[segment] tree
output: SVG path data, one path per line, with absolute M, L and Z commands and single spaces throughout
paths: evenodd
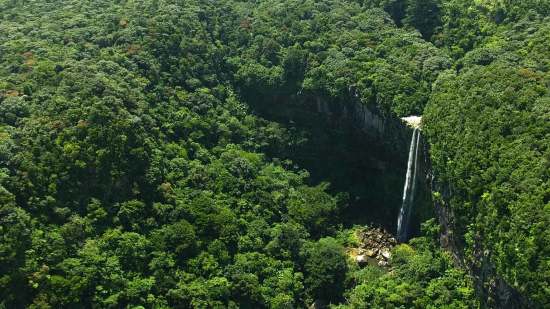
M 333 238 L 323 238 L 316 242 L 307 244 L 302 251 L 303 258 L 305 259 L 304 270 L 306 291 L 313 302 L 318 299 L 327 303 L 340 301 L 345 284 L 345 277 L 347 269 L 347 258 L 344 252 L 344 248 Z
M 162 250 L 171 252 L 181 257 L 190 257 L 195 253 L 196 245 L 196 236 L 194 227 L 187 220 L 181 220 L 177 222 L 169 225 L 164 225 L 161 229 L 157 230 L 153 233 L 154 244 Z
M 10 306 L 11 303 L 15 306 L 23 306 L 28 300 L 30 293 L 28 293 L 27 282 L 24 272 L 22 268 L 25 264 L 26 260 L 26 256 L 25 251 L 30 247 L 32 227 L 29 215 L 22 209 L 15 206 L 11 195 L 0 184 L 0 297 L 2 300 L 0 306 Z

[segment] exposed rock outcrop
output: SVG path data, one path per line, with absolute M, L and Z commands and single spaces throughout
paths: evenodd
M 368 265 L 376 265 L 384 267 L 389 265 L 391 258 L 391 250 L 397 243 L 396 239 L 388 232 L 386 230 L 379 228 L 364 227 L 355 231 L 355 236 L 359 242 L 358 246 L 348 249 L 349 255 L 362 267 Z

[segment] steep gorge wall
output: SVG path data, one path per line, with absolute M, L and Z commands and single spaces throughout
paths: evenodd
M 413 132 L 413 129 L 402 120 L 392 115 L 387 115 L 375 108 L 370 108 L 360 102 L 353 100 L 338 104 L 331 104 L 318 98 L 316 99 L 317 108 L 317 112 L 325 115 L 331 120 L 349 121 L 359 130 L 368 135 L 392 154 L 398 154 L 401 160 L 407 160 L 407 155 Z M 409 225 L 412 227 L 410 231 L 412 235 L 418 234 L 420 225 L 424 221 L 434 216 L 431 199 L 430 184 L 430 170 L 428 148 L 423 138 L 420 138 L 418 147 L 420 152 L 418 162 L 418 176 L 416 180 L 416 198 L 412 207 Z M 405 180 L 406 166 L 401 172 L 403 176 L 403 183 Z M 396 191 L 402 194 L 402 191 Z
M 418 193 L 420 197 L 413 215 L 414 220 L 413 225 L 418 227 L 421 222 L 433 215 L 431 211 L 426 209 L 426 202 L 429 202 L 442 228 L 440 236 L 441 246 L 446 249 L 452 254 L 457 265 L 468 270 L 475 279 L 477 292 L 486 306 L 492 308 L 514 309 L 519 308 L 536 308 L 533 303 L 524 297 L 501 278 L 497 273 L 491 261 L 490 252 L 482 247 L 481 240 L 477 240 L 473 250 L 473 262 L 469 262 L 465 257 L 463 252 L 465 246 L 455 234 L 454 217 L 453 211 L 448 206 L 448 202 L 453 193 L 452 188 L 448 185 L 438 183 L 431 166 L 429 155 L 429 144 L 422 138 L 422 146 L 423 152 L 421 162 Z M 380 144 L 391 153 L 398 156 L 400 160 L 406 161 L 406 155 L 412 130 L 396 117 L 389 116 L 374 108 L 370 108 L 358 101 L 351 101 L 335 103 L 316 98 L 315 103 L 316 112 L 324 115 L 335 122 L 351 122 L 353 126 Z M 431 200 L 432 192 L 437 192 L 441 194 L 439 199 Z
M 329 181 L 335 193 L 345 192 L 350 195 L 350 206 L 346 211 L 349 224 L 376 224 L 396 232 L 398 214 L 402 200 L 409 146 L 413 130 L 400 119 L 375 107 L 367 106 L 354 96 L 338 100 L 329 100 L 320 96 L 295 95 L 257 99 L 258 104 L 253 106 L 254 110 L 263 117 L 285 124 L 289 127 L 304 129 L 310 133 L 312 147 L 296 151 L 289 158 L 312 173 L 312 178 L 321 181 Z M 425 155 L 422 155 L 421 170 L 419 174 L 418 195 L 421 206 L 415 207 L 411 222 L 411 235 L 417 234 L 421 222 L 433 216 L 428 183 L 425 176 L 426 172 Z M 308 156 L 308 160 L 300 160 L 304 156 Z M 425 149 L 423 141 L 421 147 Z
M 354 127 L 385 147 L 389 151 L 402 157 L 401 159 L 407 155 L 408 142 L 409 138 L 412 133 L 412 129 L 407 126 L 398 118 L 394 116 L 386 114 L 376 108 L 369 107 L 357 100 L 352 100 L 332 103 L 316 96 L 315 101 L 317 112 L 324 115 L 332 121 L 341 122 L 349 122 Z
M 439 196 L 433 200 L 437 217 L 441 226 L 440 241 L 440 246 L 452 254 L 455 264 L 464 269 L 467 269 L 474 278 L 477 292 L 485 306 L 489 308 L 507 309 L 528 308 L 537 308 L 533 303 L 524 297 L 516 290 L 508 284 L 497 274 L 495 269 L 491 262 L 490 252 L 481 246 L 481 240 L 477 239 L 473 249 L 473 259 L 468 260 L 464 253 L 465 245 L 456 233 L 457 229 L 455 225 L 454 213 L 448 205 L 453 193 L 451 185 L 439 183 L 431 171 L 431 190 Z

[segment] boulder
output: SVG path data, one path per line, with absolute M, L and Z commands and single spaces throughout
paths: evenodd
M 357 255 L 355 259 L 356 261 L 360 266 L 363 265 L 367 264 L 367 257 L 364 255 Z
M 372 257 L 376 256 L 377 252 L 377 250 L 375 249 L 368 249 L 365 251 L 365 255 L 369 257 Z
M 381 250 L 381 255 L 385 260 L 389 260 L 391 258 L 391 254 L 389 250 L 390 249 L 385 248 Z

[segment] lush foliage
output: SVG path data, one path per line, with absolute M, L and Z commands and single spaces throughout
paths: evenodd
M 426 131 L 430 138 L 432 159 L 437 176 L 448 188 L 446 195 L 448 205 L 454 212 L 457 235 L 465 245 L 468 262 L 479 267 L 483 257 L 489 259 L 498 273 L 509 284 L 540 306 L 548 306 L 550 289 L 550 229 L 549 187 L 550 133 L 550 82 L 549 49 L 543 46 L 550 38 L 548 18 L 530 16 L 514 24 L 494 28 L 495 34 L 484 44 L 470 52 L 459 62 L 460 70 L 442 73 L 434 86 L 429 106 L 426 111 Z
M 262 1 L 250 17 L 242 22 L 246 33 L 231 42 L 238 54 L 228 60 L 236 67 L 235 83 L 246 98 L 288 97 L 296 94 L 320 96 L 328 100 L 343 101 L 358 97 L 364 104 L 381 107 L 385 111 L 390 111 L 401 116 L 422 112 L 429 96 L 431 85 L 440 71 L 450 67 L 450 59 L 432 45 L 421 39 L 417 32 L 396 28 L 394 22 L 380 9 L 367 9 L 345 1 Z
M 326 282 L 318 287 L 304 284 L 313 280 L 317 256 L 310 251 L 328 241 L 315 242 L 317 238 L 330 232 L 338 221 L 339 203 L 324 191 L 326 186 L 306 187 L 307 173 L 288 169 L 286 163 L 268 160 L 263 152 L 275 152 L 287 142 L 288 134 L 280 126 L 252 116 L 227 83 L 224 56 L 230 48 L 220 43 L 224 29 L 239 29 L 239 18 L 222 15 L 236 13 L 223 7 L 209 7 L 207 3 L 125 3 L 75 1 L 50 3 L 2 4 L 2 41 L 0 154 L 1 162 L 1 303 L 8 307 L 70 307 L 94 304 L 99 307 L 120 307 L 140 305 L 151 307 L 218 307 L 299 306 L 319 294 L 318 290 L 345 272 L 342 268 L 323 269 Z M 342 246 L 332 245 L 325 249 L 338 257 L 343 251 Z M 213 24 L 217 18 L 229 24 Z
M 399 244 L 392 252 L 392 272 L 387 272 L 376 266 L 368 266 L 351 274 L 357 285 L 347 294 L 348 304 L 338 308 L 449 308 L 479 308 L 479 302 L 475 299 L 472 281 L 463 271 L 454 267 L 450 255 L 438 248 L 436 240 L 438 229 L 433 220 L 425 223 L 425 236 L 413 239 L 409 244 Z
M 341 238 L 348 199 L 324 182 L 312 181 L 308 172 L 291 162 L 306 137 L 295 127 L 260 118 L 255 108 L 279 110 L 278 102 L 314 98 L 333 103 L 356 101 L 379 111 L 385 118 L 422 113 L 427 106 L 426 131 L 430 139 L 435 173 L 454 190 L 449 204 L 457 216 L 456 228 L 473 263 L 478 246 L 488 250 L 499 274 L 538 305 L 547 305 L 549 292 L 548 167 L 549 98 L 548 9 L 546 1 L 491 1 L 385 0 L 261 1 L 155 0 L 125 1 L 90 0 L 0 1 L 0 308 L 127 308 L 305 307 L 316 301 L 354 307 L 476 308 L 471 278 L 453 266 L 448 254 L 437 248 L 433 233 L 395 248 L 391 271 L 370 267 L 360 270 L 345 256 L 346 241 Z M 347 163 L 315 158 L 322 169 L 335 170 Z M 374 150 L 362 146 L 360 155 L 372 160 Z M 345 142 L 328 140 L 327 149 Z M 372 179 L 384 188 L 385 179 Z M 376 205 L 383 214 L 389 205 Z

